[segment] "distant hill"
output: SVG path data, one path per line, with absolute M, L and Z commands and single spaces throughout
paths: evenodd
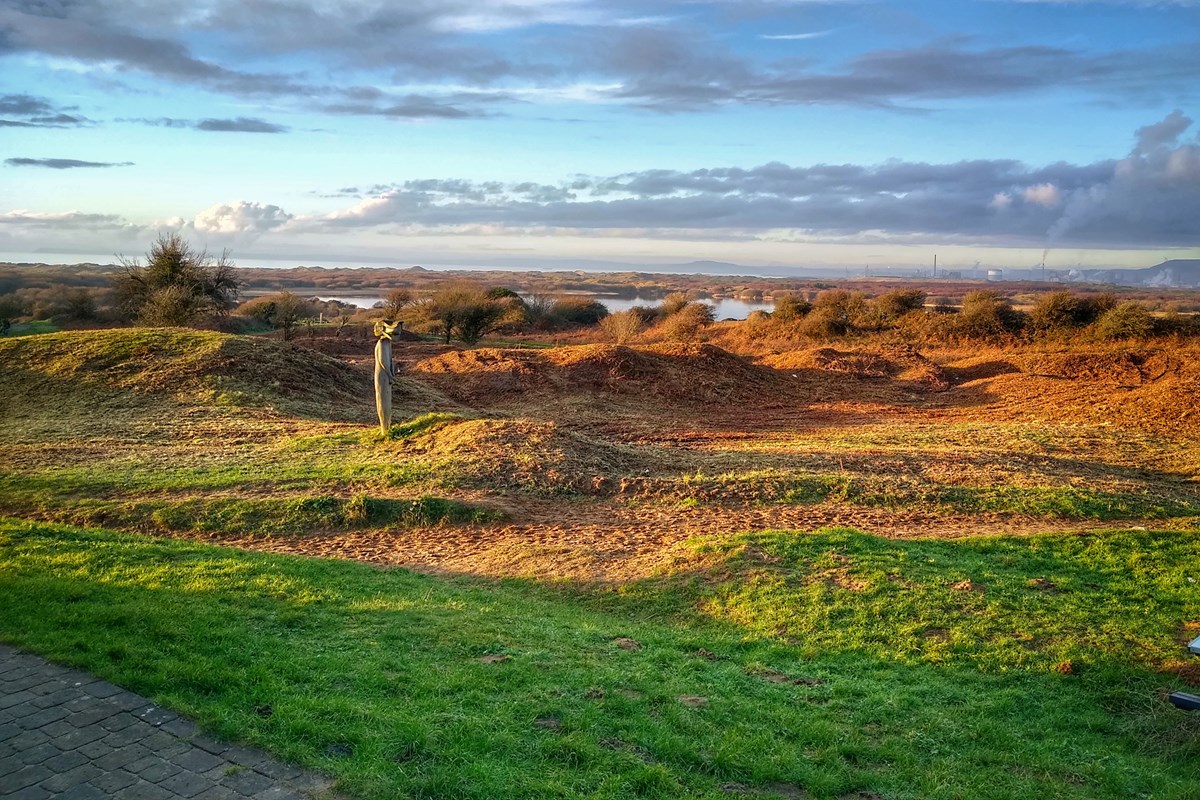
M 1151 268 L 1133 269 L 1083 270 L 1072 271 L 1072 279 L 1091 282 L 1138 286 L 1173 287 L 1200 287 L 1200 259 L 1172 259 Z

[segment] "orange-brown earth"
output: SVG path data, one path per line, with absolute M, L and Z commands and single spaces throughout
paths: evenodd
M 971 512 L 907 505 L 862 505 L 838 497 L 808 504 L 773 500 L 771 474 L 741 480 L 727 476 L 786 467 L 819 476 L 847 476 L 881 482 L 933 482 L 939 485 L 1093 487 L 1140 492 L 1164 486 L 1184 496 L 1199 497 L 1200 351 L 1193 347 L 923 354 L 912 348 L 812 348 L 749 358 L 707 344 L 630 347 L 595 345 L 543 350 L 447 347 L 400 341 L 395 352 L 403 374 L 397 393 L 435 390 L 476 421 L 400 446 L 400 454 L 445 453 L 479 465 L 497 491 L 466 489 L 456 495 L 506 512 L 504 522 L 407 530 L 374 530 L 270 538 L 210 536 L 243 547 L 347 558 L 435 571 L 616 580 L 685 568 L 697 558 L 685 542 L 750 530 L 845 525 L 892 537 L 1021 534 L 1163 524 L 1161 520 L 1132 518 L 1100 522 L 1007 512 Z M 353 364 L 367 357 L 340 353 Z

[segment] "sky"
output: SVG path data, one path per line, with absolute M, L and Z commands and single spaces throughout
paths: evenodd
M 1146 266 L 1200 253 L 1200 0 L 917 0 L 405 0 L 0 0 L 0 260 L 80 261 L 139 255 L 163 232 L 178 231 L 199 247 L 230 252 L 235 263 L 573 267 L 589 263 L 671 264 L 710 259 L 747 265 L 867 268 L 972 267 Z

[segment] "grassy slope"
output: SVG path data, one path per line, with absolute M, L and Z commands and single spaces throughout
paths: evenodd
M 788 797 L 987 798 L 1189 798 L 1200 783 L 1200 727 L 1160 698 L 1178 680 L 1155 670 L 1176 669 L 1182 620 L 1200 620 L 1200 589 L 1186 573 L 1200 558 L 1200 535 L 1129 532 L 1103 536 L 896 543 L 843 530 L 762 534 L 699 550 L 699 573 L 604 590 L 442 579 L 351 564 L 270 556 L 92 530 L 7 520 L 0 528 L 1 637 L 125 684 L 201 720 L 208 729 L 335 773 L 356 797 L 720 797 L 760 790 Z

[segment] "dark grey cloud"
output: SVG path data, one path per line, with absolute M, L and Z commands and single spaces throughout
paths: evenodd
M 717 168 L 688 171 L 648 170 L 604 177 L 579 177 L 558 186 L 534 183 L 501 184 L 441 179 L 384 184 L 364 188 L 358 204 L 322 218 L 297 221 L 297 226 L 320 229 L 433 227 L 451 231 L 483 226 L 520 231 L 561 228 L 597 232 L 626 228 L 651 237 L 655 230 L 712 235 L 757 235 L 790 231 L 797 239 L 812 238 L 1102 247 L 1195 246 L 1200 215 L 1200 145 L 1182 140 L 1192 121 L 1175 112 L 1158 123 L 1141 129 L 1129 157 L 1080 165 L 1061 163 L 1032 167 L 1013 160 L 977 160 L 943 164 L 891 161 L 876 166 L 822 164 L 804 167 L 771 162 L 754 168 Z
M 178 118 L 160 117 L 156 118 L 118 118 L 118 122 L 136 123 L 150 126 L 180 129 L 190 129 L 208 132 L 237 132 L 278 134 L 289 132 L 290 127 L 255 118 L 213 119 L 194 120 Z
M 24 94 L 0 94 L 0 127 L 45 128 L 57 128 L 80 127 L 91 125 L 93 121 L 81 115 L 67 112 L 78 110 L 74 107 L 59 107 L 47 98 Z
M 132 166 L 134 162 L 97 162 L 73 159 L 53 158 L 38 158 L 14 157 L 5 159 L 5 165 L 16 167 L 39 167 L 58 170 L 85 168 L 106 168 Z
M 197 130 L 213 132 L 232 132 L 265 133 L 275 134 L 287 132 L 289 127 L 254 118 L 239 117 L 234 119 L 204 119 L 194 125 Z
M 733 105 L 836 105 L 916 111 L 941 101 L 1006 96 L 1068 88 L 1089 92 L 1097 102 L 1179 104 L 1197 96 L 1200 44 L 1102 52 L 1095 47 L 1035 44 L 990 45 L 965 38 L 935 41 L 918 46 L 862 52 L 832 63 L 768 57 L 736 37 L 726 37 L 709 5 L 728 9 L 723 14 L 794 23 L 797 11 L 790 3 L 766 2 L 734 12 L 734 4 L 565 0 L 558 2 L 471 2 L 467 0 L 410 0 L 400 5 L 351 0 L 335 3 L 293 3 L 280 0 L 169 0 L 131 3 L 112 0 L 10 4 L 0 8 L 0 53 L 38 53 L 112 67 L 117 77 L 132 72 L 245 98 L 277 98 L 333 114 L 405 119 L 466 119 L 499 114 L 497 107 L 522 101 L 513 84 L 536 92 L 575 83 L 614 86 L 605 93 L 610 100 L 666 113 Z M 459 87 L 412 92 L 398 87 L 433 84 Z M 312 74 L 295 68 L 298 63 L 311 65 Z
M 1195 79 L 1200 72 L 1200 50 L 1196 45 L 1174 49 L 1097 53 L 1047 46 L 980 47 L 961 41 L 863 53 L 834 69 L 797 61 L 760 64 L 725 53 L 703 33 L 684 41 L 665 31 L 642 31 L 639 45 L 628 53 L 619 46 L 599 46 L 591 58 L 607 62 L 608 71 L 625 79 L 611 95 L 650 109 L 670 112 L 732 104 L 772 106 L 787 105 L 839 105 L 921 111 L 925 103 L 941 100 L 994 97 L 1067 88 L 1081 89 L 1099 97 L 1142 102 L 1149 96 L 1195 97 Z

